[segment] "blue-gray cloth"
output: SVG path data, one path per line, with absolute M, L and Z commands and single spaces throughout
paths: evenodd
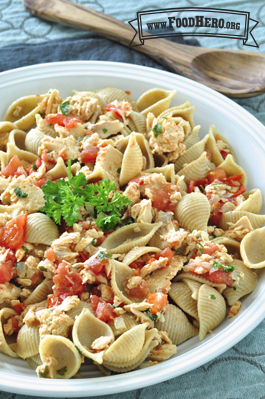
M 0 71 L 38 63 L 71 60 L 100 60 L 125 62 L 157 68 L 166 69 L 142 54 L 94 35 L 85 34 L 73 29 L 39 20 L 30 16 L 23 10 L 20 0 L 0 0 L 0 46 L 11 44 L 0 48 Z M 168 399 L 244 399 L 265 399 L 265 351 L 263 343 L 263 339 L 265 332 L 265 320 L 255 330 L 233 348 L 203 366 L 186 374 L 162 383 L 145 388 L 125 393 L 101 396 L 97 398 L 122 399 L 151 399 L 155 398 Z M 136 11 L 151 9 L 187 6 L 206 6 L 243 9 L 252 13 L 251 17 L 256 18 L 260 21 L 260 27 L 257 39 L 261 48 L 265 53 L 265 6 L 264 1 L 248 2 L 230 1 L 216 2 L 209 4 L 182 0 L 177 2 L 161 0 L 157 2 L 146 0 L 140 3 L 131 1 L 126 8 L 126 14 L 121 12 L 123 2 L 119 0 L 113 1 L 88 1 L 80 0 L 79 3 L 92 7 L 100 11 L 104 11 L 118 18 L 128 20 L 136 17 Z M 256 98 L 236 101 L 265 124 L 265 95 Z M 203 46 L 214 47 L 240 48 L 239 43 L 223 41 L 218 39 L 213 42 L 199 39 Z M 27 396 L 0 392 L 0 399 L 23 399 Z M 191 39 L 188 44 L 198 45 L 197 40 Z M 180 37 L 179 42 L 185 42 Z

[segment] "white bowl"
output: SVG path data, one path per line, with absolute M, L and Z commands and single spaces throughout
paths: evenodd
M 31 94 L 42 94 L 53 88 L 59 89 L 62 99 L 69 95 L 72 89 L 81 91 L 106 87 L 114 87 L 131 91 L 132 98 L 136 99 L 145 91 L 155 87 L 178 90 L 171 104 L 176 105 L 189 101 L 196 107 L 194 115 L 195 123 L 201 125 L 201 136 L 207 134 L 210 124 L 215 124 L 220 133 L 226 137 L 236 153 L 239 164 L 245 169 L 249 180 L 248 189 L 259 188 L 265 193 L 265 127 L 250 114 L 234 102 L 220 94 L 198 83 L 177 75 L 150 68 L 120 63 L 92 61 L 81 61 L 45 64 L 17 69 L 0 74 L 0 86 L 1 98 L 0 121 L 8 105 L 19 97 Z M 85 366 L 81 371 L 83 379 L 59 380 L 38 379 L 34 371 L 28 368 L 27 362 L 0 354 L 0 389 L 5 391 L 30 395 L 54 397 L 83 397 L 110 394 L 131 390 L 158 383 L 185 373 L 211 360 L 230 348 L 252 331 L 265 317 L 265 279 L 264 270 L 259 273 L 259 282 L 255 291 L 244 299 L 238 316 L 223 322 L 201 342 L 197 336 L 179 346 L 177 355 L 168 360 L 150 368 L 107 377 L 101 375 L 94 366 Z

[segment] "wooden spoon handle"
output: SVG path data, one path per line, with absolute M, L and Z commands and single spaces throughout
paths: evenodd
M 129 47 L 129 45 L 134 35 L 132 28 L 127 24 L 117 19 L 105 14 L 92 9 L 67 0 L 23 0 L 24 8 L 32 14 L 41 18 L 74 27 L 84 30 L 93 32 L 101 36 L 106 37 Z M 190 64 L 193 57 L 202 52 L 201 48 L 177 44 L 164 39 L 157 39 L 153 40 L 146 40 L 144 45 L 132 48 L 146 54 L 172 71 L 191 77 Z

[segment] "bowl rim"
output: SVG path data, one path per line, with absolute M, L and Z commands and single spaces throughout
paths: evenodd
M 211 336 L 206 340 L 201 342 L 199 346 L 185 353 L 149 368 L 133 371 L 128 374 L 120 374 L 107 377 L 72 380 L 56 380 L 36 379 L 36 377 L 15 374 L 9 369 L 1 372 L 2 376 L 0 384 L 0 390 L 21 394 L 60 397 L 80 397 L 119 393 L 140 388 L 159 383 L 186 373 L 200 366 L 218 356 L 233 346 L 251 332 L 265 317 L 264 301 L 265 297 L 265 287 L 262 287 L 261 293 L 241 315 L 219 332 Z M 18 68 L 0 73 L 0 89 L 15 83 L 28 81 L 43 73 L 45 77 L 72 74 L 76 72 L 89 76 L 90 75 L 119 77 L 153 83 L 159 78 L 159 87 L 168 86 L 171 81 L 173 86 L 177 86 L 179 91 L 186 94 L 192 88 L 191 97 L 201 98 L 202 93 L 208 95 L 203 98 L 203 103 L 207 103 L 211 106 L 216 101 L 215 107 L 233 117 L 234 122 L 246 129 L 246 125 L 256 129 L 253 135 L 256 145 L 261 146 L 265 150 L 265 127 L 251 114 L 235 102 L 210 88 L 182 76 L 158 69 L 131 64 L 105 61 L 67 61 L 34 65 Z M 214 342 L 214 351 L 211 349 Z

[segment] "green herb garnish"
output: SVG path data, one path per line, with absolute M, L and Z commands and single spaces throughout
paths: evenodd
M 97 258 L 98 260 L 107 259 L 111 259 L 112 257 L 112 255 L 111 254 L 107 252 L 102 252 L 102 251 L 98 253 Z
M 19 198 L 23 198 L 28 196 L 28 194 L 21 191 L 22 190 L 18 187 L 19 188 L 15 188 L 14 191 L 18 199 Z
M 237 287 L 236 289 L 236 286 L 233 286 L 233 290 L 236 291 Z
M 124 221 L 124 225 L 127 225 L 135 223 L 133 222 L 135 221 L 131 218 L 126 218 Z
M 199 250 L 201 254 L 201 256 L 204 252 L 204 247 L 199 241 L 198 244 L 201 248 Z
M 39 377 L 44 378 L 46 378 L 48 376 L 49 370 L 48 365 L 46 365 L 43 372 L 41 371 L 38 372 L 39 376 Z
M 154 135 L 156 139 L 160 134 L 162 134 L 163 133 L 162 126 L 158 121 L 153 128 L 150 129 L 154 132 Z
M 76 139 L 75 137 L 76 141 L 81 142 L 83 139 L 83 137 L 76 137 Z
M 67 366 L 64 367 L 56 371 L 56 373 L 62 376 L 64 376 L 67 371 Z
M 200 186 L 201 190 L 205 193 L 206 192 L 205 188 L 201 185 Z
M 67 115 L 65 114 L 69 113 L 70 103 L 70 101 L 66 101 L 61 104 L 60 105 L 60 109 L 63 115 Z
M 97 242 L 97 239 L 95 237 L 92 241 L 92 245 L 95 246 Z
M 75 345 L 75 347 L 82 358 L 82 355 L 83 357 L 82 353 L 78 347 L 78 346 Z
M 25 256 L 29 251 L 29 249 L 27 247 L 23 246 L 22 245 L 22 248 L 25 252 Z
M 214 269 L 218 269 L 219 267 L 225 272 L 226 272 L 230 273 L 234 271 L 234 266 L 230 265 L 225 266 L 220 263 L 216 261 L 213 261 L 213 263 Z
M 158 315 L 156 315 L 152 314 L 150 310 L 148 309 L 142 312 L 145 313 L 146 313 L 149 318 L 153 321 L 156 321 L 158 319 Z
M 211 294 L 210 296 L 212 299 L 216 299 L 215 295 Z
M 108 129 L 104 128 L 102 130 L 105 135 L 108 131 Z
M 38 269 L 43 272 L 47 272 L 47 269 L 43 266 L 38 266 Z
M 116 173 L 120 174 L 121 170 L 121 168 L 118 168 L 116 172 Z
M 86 178 L 83 173 L 79 173 L 75 176 L 71 178 L 71 161 L 68 161 L 68 181 L 61 179 L 55 182 L 49 180 L 42 188 L 44 195 L 45 204 L 42 212 L 54 220 L 56 224 L 60 225 L 62 217 L 68 226 L 71 226 L 81 218 L 79 210 L 81 206 L 88 205 L 94 206 L 97 213 L 96 225 L 104 232 L 114 230 L 117 225 L 121 220 L 121 212 L 123 208 L 128 206 L 132 203 L 127 197 L 122 194 L 115 191 L 117 188 L 114 182 L 109 180 L 101 180 L 97 185 L 93 184 L 87 184 Z M 109 197 L 112 192 L 112 198 Z
M 36 171 L 38 170 L 38 167 L 35 162 L 32 164 L 32 169 Z

